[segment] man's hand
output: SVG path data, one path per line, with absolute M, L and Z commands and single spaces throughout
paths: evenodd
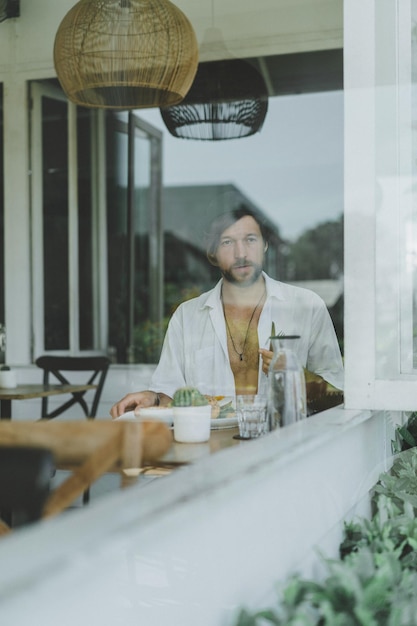
M 325 393 L 326 388 L 328 385 L 331 387 L 322 377 L 310 371 L 303 367 L 304 371 L 306 384 L 308 390 L 310 385 L 313 390 L 314 388 L 316 393 Z M 269 369 L 273 356 L 273 352 L 266 349 L 260 349 L 259 352 L 263 361 L 262 366 L 262 370 L 267 376 Z
M 269 368 L 269 367 L 273 357 L 274 352 L 266 349 L 261 349 L 260 348 L 259 353 L 261 355 L 262 361 L 262 370 L 267 376 Z
M 140 391 L 142 392 L 130 393 L 123 397 L 118 403 L 114 404 L 110 411 L 110 416 L 114 419 L 128 411 L 133 410 L 137 407 L 148 407 L 156 405 L 157 394 L 152 391 Z
M 126 412 L 133 410 L 137 414 L 137 409 L 160 405 L 162 407 L 167 406 L 171 403 L 172 399 L 171 397 L 163 393 L 158 393 L 148 390 L 128 394 L 112 407 L 110 411 L 110 415 L 114 419 Z

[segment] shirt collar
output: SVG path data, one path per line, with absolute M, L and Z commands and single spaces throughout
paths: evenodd
M 271 297 L 275 298 L 279 300 L 285 300 L 285 295 L 284 291 L 285 287 L 285 284 L 269 277 L 264 271 L 263 274 L 265 281 L 267 296 L 267 298 Z
M 202 305 L 202 308 L 207 307 L 214 308 L 220 304 L 221 298 L 221 289 L 223 281 L 223 278 L 221 278 L 212 290 L 208 292 L 207 297 L 205 301 Z
M 265 282 L 267 298 L 272 297 L 281 300 L 285 300 L 284 288 L 284 284 L 271 278 L 264 272 L 262 272 Z M 221 278 L 212 290 L 208 292 L 206 300 L 202 305 L 202 308 L 207 307 L 214 308 L 221 302 L 221 289 L 223 282 L 223 278 Z

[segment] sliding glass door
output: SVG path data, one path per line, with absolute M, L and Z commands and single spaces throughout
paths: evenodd
M 3 147 L 4 143 L 3 136 L 3 87 L 0 83 L 0 257 L 1 261 L 0 266 L 0 325 L 4 324 L 4 316 L 5 312 L 4 307 L 4 156 Z M 4 346 L 0 344 L 0 362 L 4 361 Z
M 99 278 L 105 271 L 105 263 L 100 263 L 100 255 L 105 254 L 103 239 L 99 233 L 105 229 L 105 196 L 99 200 L 97 182 L 100 170 L 100 152 L 97 148 L 97 136 L 100 132 L 99 117 L 91 112 L 69 103 L 60 90 L 49 84 L 34 83 L 31 87 L 32 108 L 31 125 L 32 282 L 34 357 L 44 352 L 75 354 L 102 351 L 107 348 L 107 327 L 105 313 L 106 281 Z
M 154 362 L 158 360 L 164 330 L 162 318 L 163 302 L 163 245 L 161 215 L 161 170 L 162 148 L 161 133 L 133 113 L 127 114 L 109 115 L 107 131 L 108 196 L 109 300 L 110 322 L 110 344 L 116 355 L 117 360 L 123 362 Z
M 116 362 L 155 362 L 158 358 L 164 331 L 163 315 L 163 242 L 161 218 L 161 133 L 132 113 L 118 113 L 92 110 L 69 103 L 59 87 L 49 82 L 31 84 L 31 137 L 32 283 L 34 357 L 44 352 L 68 354 L 108 352 Z

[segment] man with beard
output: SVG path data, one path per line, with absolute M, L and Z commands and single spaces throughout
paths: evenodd
M 240 208 L 217 218 L 212 225 L 207 240 L 207 256 L 210 262 L 219 268 L 222 278 L 212 290 L 181 304 L 172 316 L 167 330 L 159 363 L 152 377 L 149 390 L 128 394 L 111 408 L 113 419 L 138 406 L 168 405 L 176 389 L 186 386 L 197 387 L 203 394 L 222 396 L 241 394 L 266 393 L 268 368 L 273 354 L 270 348 L 271 327 L 278 334 L 301 336 L 294 342 L 294 348 L 302 365 L 318 380 L 324 380 L 338 389 L 343 389 L 343 364 L 333 324 L 324 302 L 312 291 L 288 285 L 272 279 L 262 270 L 264 257 L 268 247 L 262 222 L 257 216 L 244 208 Z

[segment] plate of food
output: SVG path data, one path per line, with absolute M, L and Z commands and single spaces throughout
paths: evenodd
M 220 418 L 212 419 L 211 422 L 211 429 L 214 430 L 224 429 L 228 428 L 232 428 L 238 425 L 237 417 L 230 417 L 228 418 Z
M 226 396 L 206 396 L 209 402 L 212 406 L 212 412 L 211 429 L 231 428 L 237 425 L 237 419 L 233 402 L 234 398 Z
M 205 396 L 212 407 L 211 429 L 231 428 L 237 425 L 237 419 L 233 402 L 234 398 L 225 396 Z M 167 407 L 153 406 L 151 407 L 145 407 L 136 409 L 136 411 L 128 411 L 115 419 L 121 421 L 136 421 L 140 419 L 162 421 L 171 427 L 173 424 L 173 408 L 170 406 Z
M 115 419 L 122 421 L 136 421 L 141 419 L 144 420 L 152 420 L 161 421 L 171 426 L 173 425 L 173 411 L 171 407 L 165 407 L 154 406 L 148 407 L 139 408 L 135 411 L 129 411 L 123 414 Z

